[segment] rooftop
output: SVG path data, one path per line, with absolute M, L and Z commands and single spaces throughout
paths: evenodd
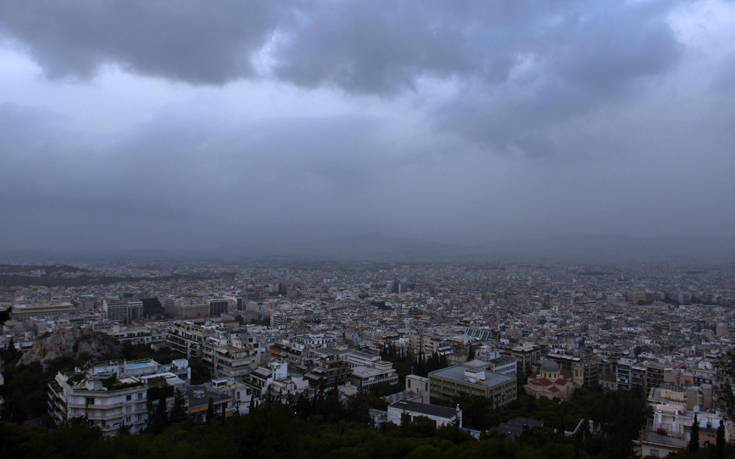
M 451 408 L 439 405 L 427 404 L 405 400 L 401 400 L 392 404 L 391 406 L 400 409 L 425 414 L 430 416 L 434 416 L 446 418 L 451 418 L 456 416 L 457 412 L 455 408 Z
M 352 369 L 353 375 L 360 378 L 366 378 L 373 377 L 385 374 L 391 372 L 392 368 L 387 370 L 383 369 L 377 369 L 364 366 L 357 366 Z
M 463 365 L 456 365 L 433 371 L 429 373 L 429 376 L 435 376 L 452 379 L 459 381 L 465 381 L 464 373 L 468 368 Z M 487 387 L 491 387 L 514 380 L 514 377 L 495 373 L 485 370 L 485 380 L 477 384 L 479 385 L 483 385 Z

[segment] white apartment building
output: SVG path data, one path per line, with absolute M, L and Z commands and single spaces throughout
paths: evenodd
M 91 426 L 97 427 L 106 435 L 113 435 L 123 427 L 129 428 L 131 433 L 141 432 L 146 426 L 148 418 L 147 405 L 147 384 L 140 378 L 132 376 L 118 380 L 104 379 L 89 379 L 77 373 L 68 375 L 59 372 L 49 386 L 49 412 L 58 425 L 75 418 L 86 418 Z
M 352 368 L 352 374 L 350 377 L 351 384 L 363 390 L 368 389 L 377 384 L 386 383 L 392 385 L 398 383 L 398 376 L 396 370 L 392 368 L 392 363 L 382 361 L 371 367 L 363 366 L 359 366 Z
M 51 416 L 58 425 L 79 417 L 87 419 L 90 425 L 98 428 L 106 435 L 114 435 L 122 428 L 128 428 L 131 433 L 138 433 L 145 428 L 148 420 L 147 395 L 150 383 L 161 384 L 183 389 L 190 375 L 187 359 L 177 359 L 168 364 L 162 365 L 152 360 L 147 360 L 120 362 L 110 362 L 94 366 L 86 371 L 77 370 L 73 372 L 65 373 L 59 372 L 48 386 L 49 394 L 48 407 Z

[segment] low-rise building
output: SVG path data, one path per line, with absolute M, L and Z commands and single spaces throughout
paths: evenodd
M 437 427 L 441 427 L 447 425 L 457 425 L 462 428 L 462 411 L 459 407 L 453 408 L 431 404 L 427 404 L 406 400 L 402 400 L 389 405 L 387 412 L 387 421 L 401 426 L 404 420 L 412 422 L 420 417 L 424 417 L 434 421 Z
M 347 362 L 339 359 L 331 358 L 327 358 L 319 360 L 318 364 L 309 370 L 304 376 L 311 386 L 316 388 L 321 387 L 335 387 L 349 381 L 352 371 Z
M 31 305 L 25 304 L 14 304 L 10 313 L 10 317 L 14 320 L 22 321 L 34 317 L 57 317 L 62 315 L 75 313 L 77 309 L 72 303 L 64 302 L 66 303 L 50 304 L 35 304 Z
M 431 398 L 448 402 L 452 401 L 454 397 L 462 393 L 484 397 L 492 400 L 494 408 L 507 405 L 517 398 L 516 378 L 509 376 L 491 372 L 483 368 L 473 368 L 466 365 L 457 365 L 433 371 L 429 373 L 430 392 Z
M 352 368 L 352 374 L 350 378 L 352 385 L 364 390 L 368 389 L 377 384 L 383 384 L 383 383 L 392 385 L 398 383 L 398 375 L 390 362 L 383 362 L 380 364 L 376 364 L 372 367 L 363 366 L 359 366 Z
M 423 403 L 429 403 L 430 399 L 429 382 L 428 378 L 411 374 L 406 376 L 405 386 L 405 390 L 407 398 L 414 398 Z

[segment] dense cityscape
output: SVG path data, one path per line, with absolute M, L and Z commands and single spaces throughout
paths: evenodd
M 366 423 L 376 429 L 387 423 L 399 425 L 424 416 L 438 427 L 455 426 L 475 440 L 496 431 L 517 440 L 532 428 L 546 429 L 563 439 L 576 438 L 581 430 L 601 437 L 604 419 L 579 415 L 571 407 L 578 397 L 603 398 L 606 392 L 634 393 L 646 407 L 635 436 L 627 439 L 631 451 L 642 456 L 661 456 L 689 448 L 695 431 L 701 448 L 731 439 L 735 431 L 724 395 L 731 380 L 723 363 L 733 343 L 735 290 L 732 286 L 734 267 L 675 263 L 614 265 L 440 261 L 373 261 L 352 262 L 256 260 L 246 264 L 137 265 L 133 263 L 82 266 L 54 265 L 2 265 L 0 303 L 5 314 L 0 345 L 5 351 L 3 418 L 32 425 L 61 427 L 81 418 L 107 436 L 148 431 L 160 416 L 210 423 L 212 417 L 246 416 L 265 404 L 292 404 L 331 395 L 346 407 L 357 397 L 367 397 Z M 43 391 L 31 392 L 15 380 L 23 366 L 40 365 L 49 381 L 40 381 Z M 548 403 L 529 409 L 529 399 Z

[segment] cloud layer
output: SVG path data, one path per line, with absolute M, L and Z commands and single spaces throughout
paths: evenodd
M 0 68 L 0 131 L 0 211 L 9 216 L 0 248 L 71 248 L 222 247 L 347 238 L 376 233 L 470 245 L 501 245 L 530 239 L 606 235 L 660 239 L 724 237 L 735 233 L 733 116 L 735 49 L 727 33 L 735 24 L 734 5 L 723 1 L 679 2 L 644 0 L 618 3 L 581 1 L 226 2 L 183 2 L 5 2 L 0 5 Z

